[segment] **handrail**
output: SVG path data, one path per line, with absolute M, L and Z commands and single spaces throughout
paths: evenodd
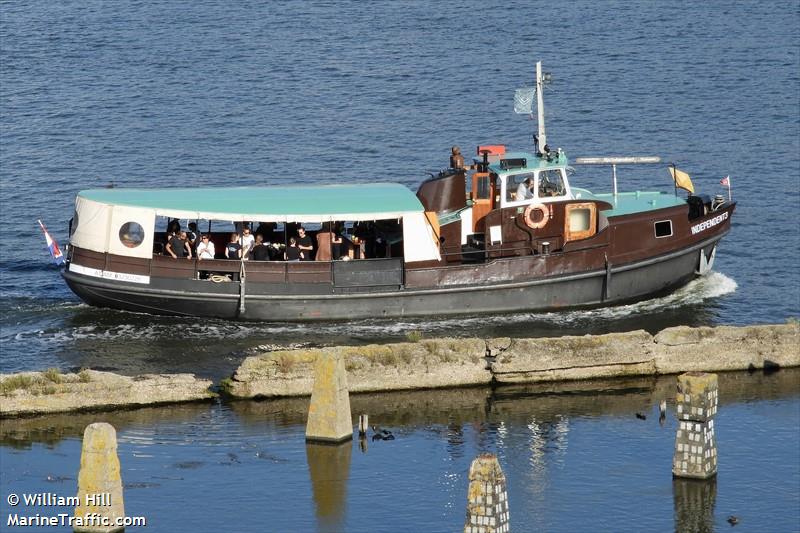
M 629 156 L 613 157 L 577 157 L 572 162 L 577 165 L 612 165 L 612 173 L 613 193 L 615 197 L 618 195 L 616 165 L 619 164 L 654 164 L 661 163 L 661 157 L 655 156 Z

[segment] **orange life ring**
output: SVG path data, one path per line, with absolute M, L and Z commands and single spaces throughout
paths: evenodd
M 532 229 L 538 229 L 543 227 L 548 223 L 550 216 L 549 208 L 544 204 L 539 203 L 528 205 L 526 208 L 523 216 L 525 224 Z M 537 222 L 534 221 L 532 215 L 534 211 L 539 211 L 541 214 L 541 219 Z

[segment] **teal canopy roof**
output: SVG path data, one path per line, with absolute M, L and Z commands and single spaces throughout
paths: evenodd
M 195 219 L 282 221 L 367 220 L 399 218 L 406 214 L 423 212 L 423 206 L 413 192 L 403 185 L 392 183 L 370 183 L 362 184 L 252 187 L 196 188 L 123 189 L 117 188 L 82 190 L 77 197 L 103 204 L 153 210 L 157 215 Z

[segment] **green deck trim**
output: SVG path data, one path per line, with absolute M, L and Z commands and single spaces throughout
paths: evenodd
M 79 197 L 105 204 L 154 209 L 158 211 L 187 211 L 274 216 L 310 215 L 333 216 L 340 214 L 367 214 L 383 212 L 390 213 L 417 213 L 423 211 L 423 206 L 413 192 L 403 185 L 392 183 L 372 183 L 368 184 L 255 187 L 200 188 L 118 189 L 93 189 L 81 191 Z
M 684 198 L 667 193 L 650 191 L 646 192 L 639 191 L 618 193 L 615 198 L 614 193 L 601 193 L 595 194 L 585 189 L 572 187 L 572 191 L 576 199 L 587 200 L 594 200 L 606 202 L 615 207 L 600 212 L 607 217 L 621 216 L 636 213 L 652 211 L 676 206 L 687 205 Z

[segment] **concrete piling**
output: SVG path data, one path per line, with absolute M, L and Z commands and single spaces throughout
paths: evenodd
M 487 453 L 479 456 L 472 462 L 469 473 L 468 501 L 464 533 L 504 533 L 509 531 L 509 515 L 506 480 L 496 455 Z
M 307 441 L 331 442 L 336 443 L 353 438 L 353 429 L 345 366 L 343 358 L 322 353 L 318 356 L 315 363 L 315 374 L 307 421 L 306 436 Z
M 125 516 L 119 458 L 117 454 L 117 441 L 115 428 L 107 423 L 91 423 L 84 432 L 78 481 L 78 504 L 75 509 L 75 532 L 92 533 L 107 533 L 124 530 L 124 527 L 114 525 L 116 519 Z M 110 524 L 104 527 L 103 522 Z
M 713 418 L 717 412 L 718 402 L 718 382 L 716 374 L 700 372 L 688 372 L 677 377 L 677 385 L 676 410 L 679 424 L 676 436 L 673 464 L 673 475 L 677 477 L 707 479 L 717 475 L 717 452 Z
M 367 435 L 367 431 L 369 427 L 368 420 L 368 415 L 364 414 L 359 416 L 359 429 L 358 429 L 360 437 L 364 437 Z

